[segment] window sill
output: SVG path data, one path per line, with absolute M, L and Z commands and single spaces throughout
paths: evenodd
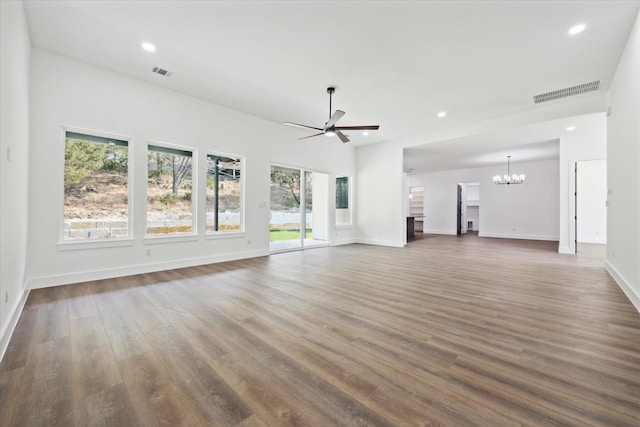
M 144 244 L 160 244 L 181 242 L 196 241 L 198 240 L 198 236 L 194 234 L 187 234 L 183 235 L 169 235 L 147 236 L 144 239 Z
M 57 247 L 59 251 L 67 251 L 91 249 L 132 246 L 134 245 L 134 240 L 129 238 L 121 238 L 119 239 L 108 239 L 76 241 L 71 240 L 58 242 Z
M 226 239 L 241 238 L 245 237 L 246 233 L 243 231 L 240 231 L 236 232 L 216 232 L 205 234 L 205 239 L 208 240 Z

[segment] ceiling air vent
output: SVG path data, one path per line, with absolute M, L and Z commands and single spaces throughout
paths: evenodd
M 154 67 L 152 71 L 155 73 L 166 77 L 170 77 L 172 73 L 166 70 L 162 69 L 158 67 Z
M 534 96 L 534 100 L 536 104 L 540 103 L 559 99 L 567 97 L 581 94 L 596 91 L 598 90 L 601 80 L 596 80 L 598 81 L 594 81 L 570 87 L 541 94 Z

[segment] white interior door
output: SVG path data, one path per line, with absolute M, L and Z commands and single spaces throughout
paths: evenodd
M 606 237 L 607 215 L 606 209 L 607 189 L 607 176 L 606 159 L 600 159 L 596 160 L 584 161 L 577 162 L 576 185 L 576 231 L 577 243 L 583 243 L 606 244 Z

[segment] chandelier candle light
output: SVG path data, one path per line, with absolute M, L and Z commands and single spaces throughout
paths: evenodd
M 502 185 L 505 184 L 509 185 L 514 184 L 522 184 L 526 178 L 524 174 L 519 174 L 521 175 L 516 174 L 510 175 L 510 157 L 512 156 L 507 156 L 508 162 L 507 174 L 503 176 L 497 175 L 493 177 L 494 184 Z

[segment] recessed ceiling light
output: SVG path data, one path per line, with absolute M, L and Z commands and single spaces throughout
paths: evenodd
M 368 136 L 369 134 L 369 133 L 365 131 L 365 132 L 362 133 L 363 136 Z
M 570 28 L 568 32 L 571 35 L 575 35 L 581 33 L 586 27 L 586 25 L 584 24 L 579 24 Z
M 565 129 L 568 131 L 572 131 L 576 129 L 576 127 L 574 126 L 570 126 Z
M 155 44 L 154 46 L 153 44 L 146 42 L 145 42 L 141 44 L 141 45 L 143 49 L 149 52 L 155 52 L 156 50 Z
M 443 118 L 447 115 L 446 111 L 440 111 L 437 115 L 439 118 Z

